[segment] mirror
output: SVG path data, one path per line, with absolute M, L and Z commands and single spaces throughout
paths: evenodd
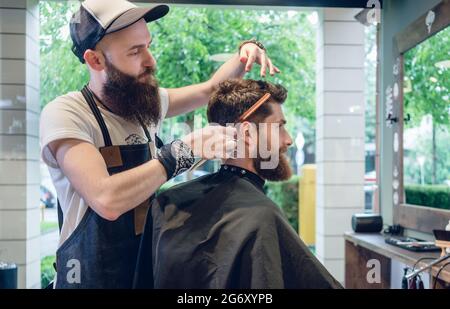
M 403 181 L 405 193 L 405 204 L 431 207 L 450 210 L 450 96 L 449 92 L 450 86 L 450 26 L 431 37 L 404 53 L 404 68 L 403 91 L 404 106 L 403 114 L 404 118 L 403 135 Z

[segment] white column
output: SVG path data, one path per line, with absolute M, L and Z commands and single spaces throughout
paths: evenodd
M 343 233 L 351 230 L 351 218 L 354 213 L 362 212 L 364 208 L 364 170 L 365 166 L 364 145 L 365 128 L 364 109 L 364 27 L 353 18 L 360 10 L 350 9 L 324 9 L 319 12 L 320 20 L 317 43 L 317 75 L 316 90 L 317 94 L 316 129 L 317 190 L 316 195 L 317 206 L 316 217 L 316 252 L 319 259 L 338 281 L 344 284 L 344 244 Z
M 38 123 L 40 110 L 39 102 L 39 18 L 38 1 L 22 0 L 2 0 L 0 6 L 0 261 L 9 261 L 18 264 L 18 282 L 19 288 L 40 288 L 40 258 L 39 239 L 40 235 L 39 196 L 40 171 L 39 166 L 39 158 Z

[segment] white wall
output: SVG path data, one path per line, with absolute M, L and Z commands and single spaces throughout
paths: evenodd
M 14 0 L 2 0 L 0 4 L 0 260 L 13 262 L 18 265 L 18 280 L 19 288 L 40 288 L 40 259 L 39 240 L 40 236 L 39 215 L 39 185 L 40 181 L 39 160 L 38 122 L 40 110 L 39 105 L 39 20 L 38 1 Z
M 319 26 L 317 42 L 317 80 L 316 85 L 317 99 L 316 122 L 317 186 L 316 199 L 317 203 L 316 220 L 316 252 L 319 259 L 338 281 L 344 283 L 345 272 L 344 265 L 344 232 L 351 230 L 351 218 L 354 213 L 364 212 L 364 172 L 365 164 L 364 149 L 365 129 L 364 96 L 364 27 L 353 18 L 361 10 L 355 9 L 321 9 L 319 13 Z

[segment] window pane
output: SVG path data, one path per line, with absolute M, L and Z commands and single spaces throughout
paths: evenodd
M 434 36 L 423 42 L 405 54 L 404 103 L 404 124 L 403 140 L 404 156 L 404 181 L 407 204 L 411 204 L 450 209 L 450 125 L 449 120 L 450 106 L 449 99 L 450 77 L 450 28 L 446 28 Z

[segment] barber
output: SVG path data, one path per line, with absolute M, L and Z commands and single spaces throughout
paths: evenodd
M 70 32 L 73 43 L 72 51 L 89 70 L 90 80 L 83 90 L 62 95 L 46 105 L 41 114 L 40 129 L 41 157 L 48 166 L 59 199 L 60 239 L 56 256 L 56 288 L 128 288 L 132 286 L 140 239 L 149 206 L 154 194 L 162 184 L 190 168 L 195 156 L 205 158 L 222 158 L 226 155 L 215 151 L 226 147 L 231 151 L 235 149 L 234 129 L 217 126 L 206 127 L 165 145 L 156 135 L 163 119 L 189 112 L 206 104 L 214 86 L 226 78 L 241 77 L 256 63 L 260 64 L 262 76 L 268 70 L 272 75 L 279 71 L 271 62 L 261 44 L 252 40 L 244 42 L 240 46 L 239 52 L 219 68 L 210 80 L 199 84 L 176 89 L 160 88 L 155 77 L 156 62 L 150 51 L 152 38 L 146 25 L 168 14 L 169 8 L 165 5 L 138 7 L 128 1 L 118 0 L 85 0 L 71 19 Z M 211 152 L 204 149 L 204 144 L 209 144 Z

